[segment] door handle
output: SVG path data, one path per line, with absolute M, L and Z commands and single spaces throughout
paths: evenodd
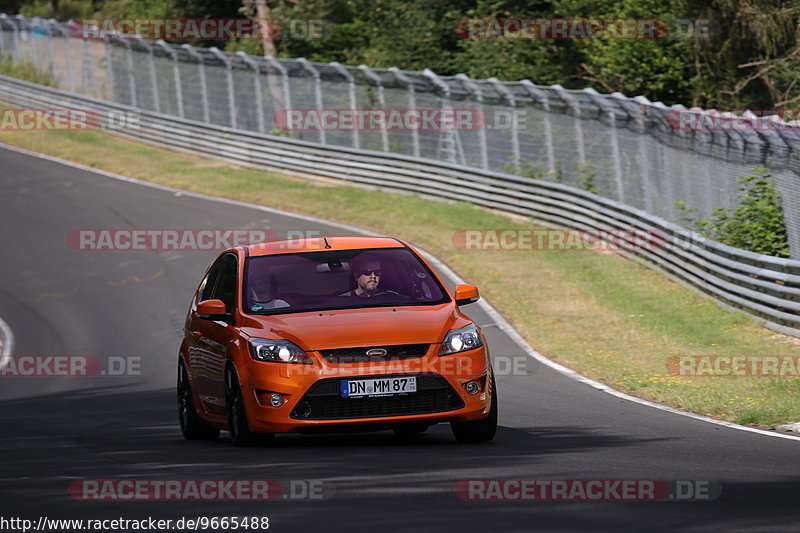
M 192 334 L 195 338 L 199 338 L 203 335 L 201 331 L 193 331 Z

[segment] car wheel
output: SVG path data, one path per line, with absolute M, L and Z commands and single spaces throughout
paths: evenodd
M 406 436 L 423 433 L 429 428 L 429 425 L 424 423 L 412 423 L 410 424 L 405 424 L 396 426 L 392 428 L 395 434 L 401 436 Z
M 473 443 L 486 442 L 492 440 L 496 433 L 498 417 L 498 397 L 494 377 L 492 375 L 491 388 L 491 406 L 488 418 L 467 422 L 451 422 L 451 429 L 457 441 L 461 443 Z
M 226 401 L 228 420 L 228 430 L 234 445 L 240 447 L 255 446 L 263 444 L 274 438 L 274 434 L 261 434 L 252 432 L 249 427 L 240 385 L 234 369 L 229 368 L 226 373 Z
M 210 426 L 203 421 L 196 412 L 191 387 L 186 369 L 182 359 L 179 362 L 177 387 L 178 407 L 178 414 L 181 431 L 185 439 L 190 440 L 215 440 L 218 438 L 220 431 Z

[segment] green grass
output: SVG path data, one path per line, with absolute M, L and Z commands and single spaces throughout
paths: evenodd
M 583 374 L 605 382 L 621 390 L 698 413 L 739 423 L 768 426 L 800 420 L 800 380 L 789 378 L 685 378 L 668 375 L 667 360 L 672 355 L 800 355 L 799 340 L 769 331 L 745 314 L 724 310 L 707 298 L 672 282 L 660 274 L 613 254 L 593 251 L 462 251 L 453 246 L 453 232 L 462 229 L 532 228 L 530 222 L 477 208 L 467 203 L 444 203 L 412 196 L 363 189 L 343 184 L 319 183 L 243 168 L 145 146 L 98 132 L 0 132 L 0 141 L 129 176 L 192 191 L 245 200 L 370 228 L 406 239 L 433 252 L 481 290 L 531 344 L 547 356 Z
M 7 55 L 0 55 L 0 75 L 13 77 L 50 87 L 56 87 L 56 82 L 47 71 L 36 67 L 33 63 L 27 62 L 15 62 Z

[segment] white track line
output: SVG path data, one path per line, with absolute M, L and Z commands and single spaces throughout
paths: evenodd
M 3 370 L 10 360 L 14 347 L 14 336 L 12 331 L 5 321 L 0 318 L 0 370 Z
M 679 410 L 664 404 L 657 403 L 621 392 L 608 385 L 586 377 L 549 359 L 531 347 L 504 317 L 492 305 L 482 298 L 478 303 L 492 318 L 504 332 L 510 336 L 528 355 L 543 364 L 568 377 L 611 395 L 632 402 L 693 419 L 733 429 L 777 438 L 800 441 L 800 437 L 741 425 Z M 332 221 L 309 215 L 295 213 L 248 202 L 212 196 L 148 182 L 31 151 L 0 142 L 0 147 L 23 154 L 55 162 L 96 174 L 127 182 L 171 192 L 175 194 L 245 207 L 313 222 L 341 227 L 346 230 L 366 235 L 382 235 L 380 233 L 344 223 Z M 426 259 L 458 283 L 466 283 L 462 278 L 443 262 L 425 250 L 420 249 Z

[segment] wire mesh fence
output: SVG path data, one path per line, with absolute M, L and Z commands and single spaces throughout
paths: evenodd
M 800 127 L 785 123 L 775 128 L 761 128 L 746 116 L 736 124 L 754 127 L 718 128 L 683 127 L 675 117 L 686 109 L 619 94 L 603 95 L 589 89 L 579 91 L 521 81 L 473 80 L 463 75 L 439 76 L 428 69 L 422 72 L 316 63 L 301 59 L 268 58 L 140 39 L 85 39 L 69 25 L 50 20 L 0 15 L 0 54 L 17 61 L 29 62 L 48 72 L 61 89 L 167 115 L 225 127 L 291 137 L 327 145 L 396 153 L 469 167 L 522 175 L 532 180 L 547 180 L 581 188 L 674 222 L 680 222 L 679 199 L 697 210 L 697 217 L 709 216 L 716 207 L 734 208 L 738 202 L 738 176 L 751 175 L 756 167 L 768 168 L 782 197 L 792 257 L 800 260 Z M 428 124 L 367 126 L 345 123 L 344 117 L 352 110 L 394 112 L 468 111 L 473 120 L 465 125 Z M 323 122 L 317 127 L 294 127 L 285 120 L 288 110 L 307 117 L 309 112 Z M 322 111 L 333 111 L 339 120 L 329 128 Z

